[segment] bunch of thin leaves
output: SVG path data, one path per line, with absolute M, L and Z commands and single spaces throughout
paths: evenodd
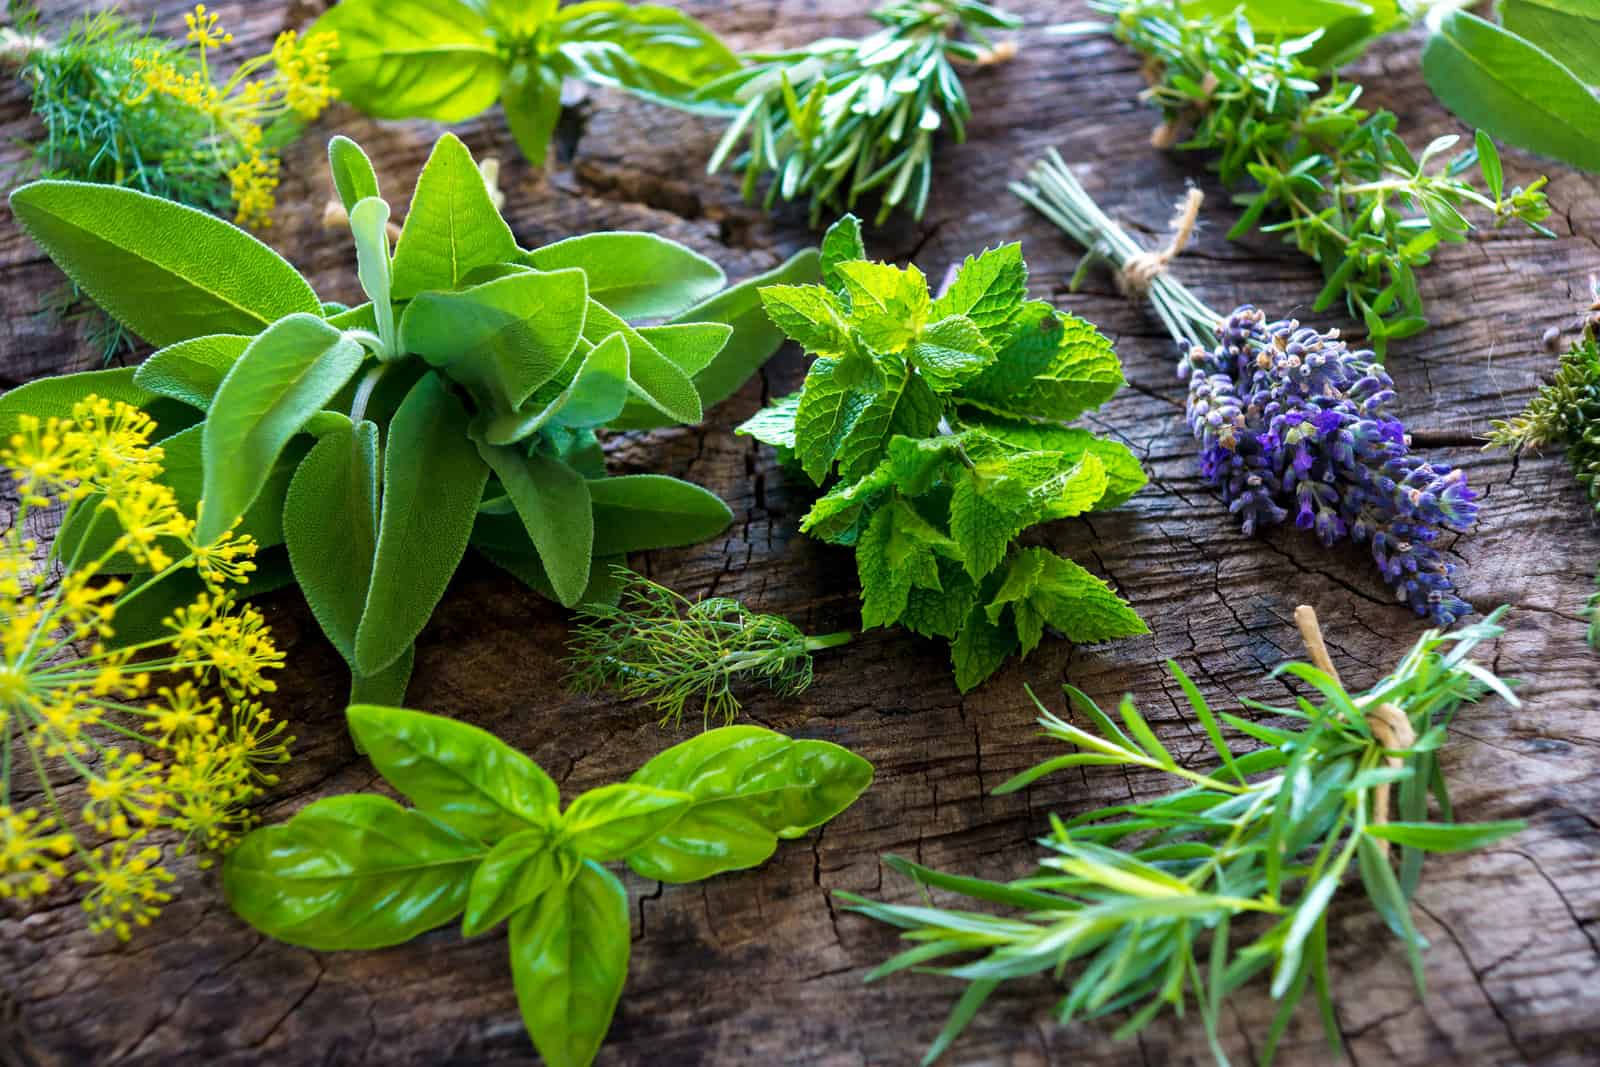
M 1477 646 L 1500 635 L 1499 613 L 1449 634 L 1429 630 L 1390 675 L 1362 695 L 1350 695 L 1330 669 L 1289 662 L 1273 672 L 1310 685 L 1322 699 L 1277 707 L 1250 702 L 1252 709 L 1280 717 L 1281 726 L 1211 711 L 1188 676 L 1169 664 L 1215 751 L 1217 765 L 1201 773 L 1180 765 L 1128 699 L 1119 708 L 1120 725 L 1076 689 L 1067 692 L 1094 729 L 1082 729 L 1039 706 L 1044 733 L 1079 750 L 1042 763 L 1000 786 L 995 793 L 1011 793 L 1054 771 L 1088 765 L 1159 770 L 1185 780 L 1186 787 L 1154 800 L 1105 808 L 1068 820 L 1053 817 L 1038 874 L 1006 883 L 938 872 L 893 856 L 885 862 L 925 886 L 1007 909 L 1005 914 L 922 905 L 892 905 L 845 894 L 852 909 L 901 928 L 915 945 L 873 971 L 868 980 L 917 967 L 969 983 L 924 1062 L 947 1049 L 1001 981 L 1048 971 L 1067 983 L 1057 1014 L 1062 1022 L 1126 1013 L 1116 1035 L 1135 1035 L 1168 1006 L 1177 1014 L 1197 1007 L 1214 1057 L 1226 1064 L 1217 1029 L 1224 1001 L 1254 977 L 1270 971 L 1270 995 L 1280 1003 L 1260 1058 L 1268 1062 L 1308 987 L 1313 989 L 1331 1044 L 1338 1045 L 1328 964 L 1328 914 L 1353 868 L 1370 904 L 1402 942 L 1420 992 L 1422 941 L 1408 913 L 1426 852 L 1474 849 L 1521 828 L 1518 822 L 1455 824 L 1436 754 L 1457 707 L 1491 690 L 1515 706 L 1508 685 L 1468 658 Z M 1222 734 L 1223 723 L 1266 746 L 1237 756 Z M 1388 821 L 1390 789 L 1396 790 L 1399 821 Z M 1428 796 L 1438 804 L 1439 821 L 1429 821 Z M 933 966 L 954 955 L 966 962 Z

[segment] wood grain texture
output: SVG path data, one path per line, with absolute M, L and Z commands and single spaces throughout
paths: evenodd
M 1217 308 L 1249 301 L 1283 314 L 1307 307 L 1320 286 L 1312 265 L 1269 239 L 1225 242 L 1234 213 L 1200 159 L 1152 152 L 1136 58 L 1110 40 L 1027 36 L 1018 59 L 968 78 L 975 114 L 969 143 L 941 146 L 927 219 L 897 220 L 869 235 L 871 253 L 940 275 L 950 261 L 1000 241 L 1023 239 L 1035 294 L 1095 320 L 1114 338 L 1132 384 L 1088 422 L 1129 442 L 1149 467 L 1153 484 L 1117 511 L 1048 526 L 1042 539 L 1113 581 L 1152 625 L 1150 637 L 1083 649 L 1053 640 L 964 699 L 953 688 L 943 645 L 878 630 L 819 660 L 816 686 L 795 701 L 752 694 L 750 718 L 780 731 L 843 743 L 877 763 L 874 788 L 826 829 L 785 845 L 763 869 L 666 888 L 625 873 L 635 921 L 631 973 L 601 1064 L 913 1064 L 938 1030 L 958 986 L 933 976 L 905 976 L 863 988 L 861 975 L 896 949 L 892 932 L 835 907 L 837 889 L 910 900 L 908 884 L 883 874 L 877 857 L 890 850 L 954 872 L 1006 877 L 1029 871 L 1048 812 L 1070 813 L 1168 787 L 1159 777 L 1088 769 L 1003 798 L 986 791 L 1042 757 L 1023 683 L 1049 698 L 1066 679 L 1103 701 L 1131 692 L 1179 759 L 1199 759 L 1205 738 L 1160 662 L 1175 658 L 1217 707 L 1285 692 L 1264 671 L 1299 651 L 1291 613 L 1298 602 L 1316 606 L 1347 682 L 1371 684 L 1425 625 L 1392 601 L 1360 549 L 1326 551 L 1293 529 L 1245 540 L 1198 475 L 1168 341 L 1098 275 L 1076 296 L 1065 289 L 1078 250 L 1004 190 L 1047 147 L 1058 144 L 1114 215 L 1154 233 L 1187 180 L 1208 193 L 1207 224 L 1175 270 Z M 1485 852 L 1431 861 L 1416 908 L 1427 951 L 1428 996 L 1414 996 L 1399 947 L 1360 903 L 1336 909 L 1332 937 L 1339 1022 L 1349 1064 L 1577 1064 L 1600 1058 L 1600 659 L 1583 645 L 1580 614 L 1600 552 L 1600 535 L 1559 455 L 1515 459 L 1479 451 L 1475 435 L 1525 401 L 1554 360 L 1538 343 L 1546 327 L 1570 323 L 1600 263 L 1600 179 L 1551 168 L 1554 243 L 1509 229 L 1441 250 L 1421 282 L 1435 327 L 1396 348 L 1391 361 L 1405 416 L 1429 452 L 1462 463 L 1486 496 L 1478 530 L 1453 541 L 1472 603 L 1512 605 L 1508 633 L 1488 652 L 1498 673 L 1525 679 L 1519 712 L 1492 701 L 1466 709 L 1443 756 L 1464 819 L 1528 818 L 1528 831 Z M 268 941 L 236 921 L 219 897 L 216 873 L 182 862 L 175 900 L 157 925 L 126 946 L 89 936 L 70 890 L 30 914 L 0 909 L 0 1064 L 489 1064 L 534 1060 L 516 1009 L 502 933 L 465 941 L 450 927 L 382 953 L 316 953 Z M 771 219 L 738 201 L 735 178 L 701 176 L 718 127 L 604 92 L 576 93 L 547 175 L 522 164 L 497 111 L 459 130 L 475 154 L 501 156 L 510 224 L 524 246 L 604 228 L 645 228 L 685 242 L 744 278 L 813 240 L 798 209 Z M 478 562 L 463 569 L 420 641 L 410 703 L 481 725 L 531 753 L 568 795 L 623 776 L 674 740 L 636 706 L 569 695 L 560 684 L 567 615 Z M 735 595 L 820 633 L 857 623 L 852 557 L 795 532 L 811 493 L 776 470 L 769 452 L 729 432 L 764 399 L 797 387 L 804 362 L 790 349 L 703 425 L 612 440 L 614 471 L 662 471 L 706 484 L 727 498 L 737 520 L 716 542 L 639 557 L 634 563 L 685 593 Z M 343 667 L 295 593 L 265 605 L 290 662 L 275 702 L 299 738 L 293 762 L 262 814 L 278 821 L 316 797 L 376 784 L 342 729 Z M 330 187 L 322 144 L 337 129 L 367 147 L 391 196 L 409 187 L 439 128 L 425 124 L 378 124 L 338 107 L 287 155 L 273 242 L 332 300 L 356 297 L 351 248 L 317 221 Z M 1209 1062 L 1197 1024 L 1164 1018 L 1135 1042 L 1114 1043 L 1103 1027 L 1055 1025 L 1048 981 L 1018 981 L 996 995 L 945 1063 L 1018 1065 Z M 58 275 L 8 215 L 0 219 L 0 384 L 89 366 L 96 357 L 72 330 L 31 313 Z M 701 0 L 688 6 L 741 47 L 768 47 L 869 28 L 855 0 Z M 1395 109 L 1411 144 L 1459 128 L 1421 86 L 1415 40 L 1387 41 L 1357 67 L 1372 103 Z M 243 50 L 316 13 L 313 0 L 219 4 Z M 1235 999 L 1223 1042 L 1236 1063 L 1254 1063 L 1273 1008 L 1257 986 Z M 16 160 L 32 130 L 21 88 L 0 87 L 2 158 Z M 1279 1064 L 1333 1063 L 1309 1010 L 1290 1026 Z M 1081 2 L 1018 1 L 1031 26 L 1088 15 Z M 170 30 L 185 4 L 127 4 Z M 1508 177 L 1525 183 L 1545 168 L 1507 151 Z M 53 0 L 51 17 L 81 5 Z

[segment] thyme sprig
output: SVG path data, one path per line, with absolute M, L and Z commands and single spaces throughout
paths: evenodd
M 810 637 L 783 617 L 752 612 L 737 600 L 720 596 L 693 601 L 624 567 L 613 567 L 614 577 L 625 586 L 617 605 L 597 603 L 581 607 L 569 646 L 570 683 L 579 691 L 592 693 L 611 686 L 626 698 L 644 701 L 661 714 L 661 726 L 679 725 L 686 709 L 697 704 L 707 727 L 717 718 L 731 724 L 742 706 L 733 689 L 742 678 L 759 679 L 779 695 L 797 695 L 809 687 L 813 678 L 812 653 L 850 642 L 849 631 Z
M 1215 766 L 1198 772 L 1178 763 L 1127 697 L 1119 707 L 1120 726 L 1081 691 L 1066 689 L 1093 729 L 1080 728 L 1039 705 L 1043 733 L 1078 750 L 1027 770 L 994 791 L 1009 794 L 1058 769 L 1105 766 L 1160 770 L 1182 780 L 1183 788 L 1151 801 L 1103 808 L 1068 820 L 1053 816 L 1038 874 L 1006 883 L 947 874 L 892 856 L 885 863 L 923 886 L 1005 909 L 1002 913 L 921 905 L 892 905 L 842 893 L 850 909 L 899 927 L 914 946 L 883 963 L 868 980 L 914 968 L 961 979 L 968 984 L 924 1062 L 946 1050 L 1002 980 L 1051 971 L 1067 985 L 1057 1013 L 1062 1023 L 1130 1011 L 1117 1038 L 1135 1035 L 1164 1009 L 1198 1009 L 1215 1060 L 1226 1065 L 1217 1027 L 1225 1000 L 1255 977 L 1270 970 L 1270 995 L 1280 1004 L 1260 1057 L 1267 1064 L 1307 989 L 1313 989 L 1331 1045 L 1339 1046 L 1328 960 L 1328 913 L 1353 873 L 1377 914 L 1402 942 L 1420 993 L 1424 942 L 1408 914 L 1426 852 L 1472 850 L 1522 828 L 1519 822 L 1454 824 L 1436 752 L 1458 707 L 1491 690 L 1516 707 L 1508 685 L 1468 658 L 1477 646 L 1500 635 L 1500 610 L 1473 627 L 1426 633 L 1386 678 L 1359 696 L 1346 690 L 1329 663 L 1284 663 L 1272 673 L 1304 681 L 1322 697 L 1279 707 L 1246 701 L 1250 708 L 1281 718 L 1278 725 L 1212 711 L 1188 676 L 1168 662 L 1214 749 Z M 1237 756 L 1222 735 L 1223 722 L 1266 746 Z M 1315 616 L 1301 608 L 1302 628 L 1315 635 Z M 1437 798 L 1441 819 L 1429 822 L 1429 793 Z M 1386 821 L 1391 788 L 1401 821 Z
M 1015 49 L 989 41 L 983 30 L 1019 28 L 1020 20 L 986 4 L 964 0 L 892 0 L 872 14 L 885 28 L 863 39 L 827 38 L 795 50 L 747 55 L 745 69 L 706 85 L 699 95 L 742 105 L 708 164 L 708 173 L 719 172 L 742 141 L 746 149 L 732 163 L 744 171 L 743 196 L 753 201 L 763 173 L 774 176 L 762 205 L 770 211 L 777 199 L 810 199 L 810 225 L 818 226 L 823 215 L 852 210 L 862 195 L 881 188 L 878 223 L 903 204 L 920 220 L 928 199 L 935 134 L 946 125 L 960 143 L 972 111 L 954 61 L 986 65 L 1008 58 Z
M 1152 83 L 1143 96 L 1161 109 L 1165 120 L 1152 137 L 1154 145 L 1216 153 L 1216 169 L 1225 185 L 1244 188 L 1235 198 L 1245 210 L 1227 236 L 1235 239 L 1255 229 L 1279 235 L 1321 266 L 1326 283 L 1312 308 L 1320 313 L 1342 296 L 1351 314 L 1364 322 L 1373 348 L 1382 356 L 1387 342 L 1416 334 L 1428 326 L 1415 276 L 1439 244 L 1464 241 L 1473 224 L 1464 212 L 1478 210 L 1497 228 L 1518 220 L 1546 237 L 1555 235 L 1538 223 L 1549 215 L 1542 176 L 1528 187 L 1507 189 L 1494 141 L 1480 130 L 1474 146 L 1451 156 L 1457 137 L 1438 137 L 1415 157 L 1396 132 L 1396 116 L 1385 110 L 1370 112 L 1358 106 L 1363 88 L 1308 63 L 1307 54 L 1322 37 L 1319 32 L 1288 40 L 1259 39 L 1243 15 L 1184 17 L 1169 0 L 1095 0 L 1093 7 L 1114 17 L 1113 33 L 1147 59 Z M 1476 163 L 1483 188 L 1468 176 Z

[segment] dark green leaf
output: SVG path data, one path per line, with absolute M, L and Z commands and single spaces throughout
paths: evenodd
M 720 498 L 702 487 L 667 476 L 643 474 L 595 479 L 587 483 L 593 505 L 595 529 L 594 552 L 600 555 L 619 555 L 635 551 L 700 543 L 721 533 L 733 519 L 732 512 Z
M 502 92 L 502 100 L 508 126 L 522 153 L 533 166 L 541 167 L 545 164 L 550 142 L 560 117 L 562 78 L 560 72 L 550 65 L 529 57 L 517 59 L 508 70 Z
M 347 662 L 354 662 L 356 635 L 367 598 L 376 548 L 379 512 L 378 428 L 373 422 L 363 421 L 346 432 L 324 435 L 301 462 L 289 486 L 283 510 L 284 536 L 297 581 L 321 628 Z
M 577 604 L 587 586 L 594 549 L 595 529 L 589 486 L 582 475 L 560 460 L 538 453 L 528 455 L 508 447 L 479 444 L 477 449 L 500 480 L 515 507 L 560 602 L 568 607 Z
M 1519 819 L 1489 822 L 1460 824 L 1447 824 L 1420 822 L 1393 822 L 1369 825 L 1365 832 L 1370 836 L 1427 852 L 1449 852 L 1466 851 L 1478 848 L 1525 829 L 1527 824 Z

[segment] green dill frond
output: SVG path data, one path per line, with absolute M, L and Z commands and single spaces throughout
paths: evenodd
M 615 567 L 612 572 L 626 584 L 617 605 L 594 604 L 581 607 L 569 647 L 570 685 L 584 693 L 612 687 L 624 696 L 645 701 L 661 715 L 662 726 L 679 724 L 687 707 L 697 704 L 707 726 L 715 717 L 730 723 L 742 707 L 733 686 L 741 678 L 758 679 L 779 695 L 794 696 L 809 687 L 813 677 L 811 652 L 849 642 L 848 632 L 812 638 L 782 617 L 754 613 L 736 600 L 722 597 L 693 601 L 624 567 Z

